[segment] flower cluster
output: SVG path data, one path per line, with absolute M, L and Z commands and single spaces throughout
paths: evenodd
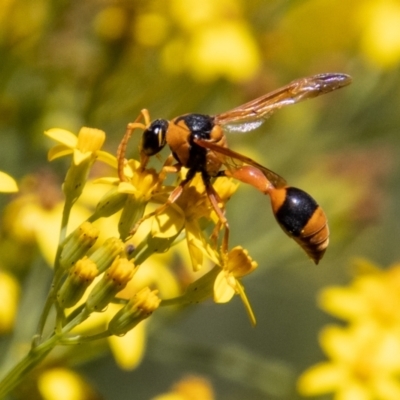
M 234 82 L 241 82 L 249 80 L 255 76 L 261 66 L 261 57 L 260 50 L 251 28 L 245 19 L 243 7 L 240 0 L 204 0 L 200 8 L 195 0 L 173 0 L 167 3 L 158 2 L 156 7 L 150 7 L 147 11 L 139 13 L 131 27 L 125 9 L 114 5 L 107 7 L 97 15 L 95 23 L 95 30 L 100 37 L 107 41 L 114 40 L 128 32 L 132 32 L 133 39 L 140 45 L 146 47 L 159 47 L 162 67 L 168 72 L 175 74 L 188 73 L 195 79 L 201 81 L 212 81 L 222 77 Z
M 384 271 L 362 260 L 359 264 L 360 273 L 348 287 L 328 287 L 321 293 L 320 304 L 323 309 L 334 316 L 346 321 L 347 325 L 343 326 L 332 325 L 324 328 L 320 335 L 320 345 L 330 360 L 313 366 L 302 374 L 297 385 L 301 394 L 313 396 L 331 392 L 335 393 L 335 399 L 348 399 L 367 400 L 372 399 L 391 400 L 400 399 L 400 265 L 396 264 Z
M 26 215 L 32 215 L 32 196 L 29 202 L 30 211 L 26 213 L 27 202 L 17 198 L 9 210 L 11 216 L 6 229 L 10 232 L 18 231 L 25 220 L 27 243 L 34 242 L 41 248 L 45 258 L 54 268 L 53 281 L 41 315 L 30 353 L 0 382 L 0 397 L 18 384 L 29 370 L 40 361 L 56 346 L 69 346 L 106 338 L 121 368 L 132 368 L 139 363 L 143 354 L 145 331 L 149 317 L 163 307 L 196 304 L 211 297 L 217 303 L 227 303 L 236 293 L 240 296 L 252 323 L 255 324 L 255 318 L 241 282 L 242 277 L 252 272 L 257 266 L 245 249 L 238 247 L 231 249 L 220 247 L 222 224 L 209 200 L 201 176 L 195 176 L 173 203 L 162 207 L 176 186 L 165 184 L 169 164 L 156 171 L 135 160 L 125 160 L 122 179 L 111 176 L 101 176 L 90 182 L 89 177 L 95 162 L 99 160 L 107 164 L 107 171 L 116 174 L 118 163 L 116 157 L 100 149 L 105 141 L 105 132 L 96 129 L 82 128 L 77 136 L 63 129 L 51 129 L 44 133 L 59 143 L 49 150 L 49 161 L 70 155 L 72 159 L 62 186 L 64 201 L 58 195 L 51 201 L 46 190 L 47 205 L 38 199 L 34 205 L 35 221 L 26 220 Z M 222 209 L 238 187 L 230 178 L 219 177 L 214 184 Z M 188 260 L 183 279 L 175 275 L 171 266 L 171 252 L 177 252 Z M 8 277 L 4 275 L 0 280 L 8 283 L 10 301 L 17 296 L 18 288 L 13 289 Z M 64 379 L 65 373 L 71 378 L 68 371 L 47 374 L 50 379 Z M 61 218 L 61 228 L 57 236 L 53 227 L 48 234 L 48 225 L 58 225 Z M 181 170 L 176 179 L 176 185 L 185 177 L 186 171 Z M 8 327 L 12 326 L 12 315 L 3 317 Z M 93 190 L 97 186 L 103 187 L 101 191 Z M 75 213 L 80 207 L 86 212 Z M 152 212 L 153 204 L 159 208 Z

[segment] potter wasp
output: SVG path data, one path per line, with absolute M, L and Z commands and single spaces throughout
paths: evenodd
M 168 145 L 176 162 L 169 170 L 177 172 L 182 166 L 188 169 L 186 176 L 170 194 L 166 203 L 154 212 L 144 217 L 157 214 L 176 201 L 184 189 L 197 173 L 201 174 L 208 198 L 220 221 L 220 227 L 226 228 L 222 245 L 224 252 L 228 249 L 229 226 L 224 211 L 219 205 L 220 199 L 212 184 L 212 180 L 222 176 L 231 177 L 255 187 L 270 198 L 274 216 L 285 233 L 296 241 L 316 264 L 322 259 L 329 242 L 329 230 L 325 213 L 313 198 L 301 189 L 289 186 L 282 177 L 251 159 L 228 148 L 225 132 L 246 132 L 257 128 L 275 111 L 285 106 L 339 89 L 351 83 L 351 76 L 339 73 L 324 73 L 296 80 L 283 87 L 224 113 L 212 116 L 201 114 L 186 114 L 170 120 L 158 119 L 151 121 L 148 110 L 143 109 L 135 121 L 127 125 L 126 132 L 117 152 L 119 178 L 126 181 L 123 171 L 127 144 L 134 130 L 139 129 L 143 130 L 140 151 L 141 167 L 145 167 L 150 157 L 157 154 Z

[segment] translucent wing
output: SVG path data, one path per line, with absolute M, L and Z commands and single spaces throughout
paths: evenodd
M 249 102 L 224 113 L 214 116 L 215 123 L 222 125 L 229 131 L 235 131 L 246 132 L 256 128 L 275 111 L 285 106 L 292 104 L 330 92 L 343 87 L 351 83 L 352 79 L 349 75 L 338 73 L 327 73 L 316 75 L 309 77 L 298 79 L 283 87 Z
M 206 148 L 216 153 L 227 168 L 236 168 L 242 164 L 242 163 L 253 166 L 260 170 L 267 178 L 271 182 L 274 187 L 279 188 L 287 186 L 287 182 L 279 175 L 251 159 L 251 158 L 245 156 L 230 149 L 205 140 L 195 139 L 195 143 L 202 147 Z

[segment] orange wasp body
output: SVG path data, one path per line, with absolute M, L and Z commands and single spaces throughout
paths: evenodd
M 166 203 L 152 214 L 148 214 L 144 218 L 162 211 L 179 197 L 185 185 L 190 182 L 197 173 L 201 174 L 209 200 L 217 214 L 221 224 L 225 226 L 225 233 L 222 248 L 227 252 L 229 228 L 224 212 L 219 205 L 219 197 L 212 185 L 212 178 L 223 176 L 232 177 L 253 186 L 270 197 L 273 213 L 281 228 L 301 246 L 316 264 L 321 259 L 329 243 L 329 231 L 325 214 L 312 197 L 302 190 L 288 186 L 285 180 L 277 174 L 247 157 L 228 148 L 225 133 L 231 131 L 247 132 L 260 126 L 269 115 L 279 108 L 341 88 L 349 84 L 352 80 L 348 75 L 337 73 L 326 73 L 296 80 L 277 90 L 227 112 L 213 116 L 198 114 L 187 114 L 168 121 L 164 119 L 158 119 L 151 122 L 148 111 L 144 109 L 135 122 L 128 124 L 125 135 L 118 149 L 117 157 L 119 162 L 118 168 L 120 179 L 125 180 L 123 170 L 127 143 L 135 128 L 139 128 L 143 130 L 140 152 L 142 168 L 146 165 L 150 156 L 155 155 L 168 145 L 177 163 L 173 170 L 178 171 L 182 166 L 188 168 L 187 175 L 171 193 Z M 143 116 L 144 124 L 139 122 Z

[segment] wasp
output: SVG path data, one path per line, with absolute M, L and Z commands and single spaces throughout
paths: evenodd
M 351 83 L 351 76 L 340 73 L 325 73 L 295 80 L 283 87 L 226 112 L 212 116 L 192 113 L 179 116 L 171 120 L 159 119 L 151 121 L 148 110 L 143 109 L 135 121 L 127 125 L 126 131 L 117 152 L 119 178 L 126 181 L 123 171 L 127 144 L 134 130 L 139 129 L 143 130 L 140 148 L 141 165 L 144 169 L 150 157 L 157 154 L 167 145 L 170 149 L 176 164 L 170 166 L 170 171 L 178 172 L 183 166 L 188 169 L 186 176 L 170 194 L 166 203 L 154 212 L 145 216 L 142 220 L 160 212 L 177 200 L 184 188 L 197 173 L 201 175 L 209 201 L 217 214 L 220 222 L 218 229 L 224 225 L 225 232 L 221 249 L 227 251 L 229 234 L 229 225 L 223 209 L 219 206 L 220 200 L 212 184 L 213 180 L 221 176 L 232 177 L 250 185 L 269 196 L 273 213 L 278 223 L 285 233 L 296 241 L 316 264 L 321 260 L 329 243 L 329 231 L 326 214 L 311 196 L 302 190 L 288 185 L 284 178 L 253 160 L 228 148 L 225 132 L 247 132 L 257 128 L 275 111 L 283 107 L 339 89 Z

